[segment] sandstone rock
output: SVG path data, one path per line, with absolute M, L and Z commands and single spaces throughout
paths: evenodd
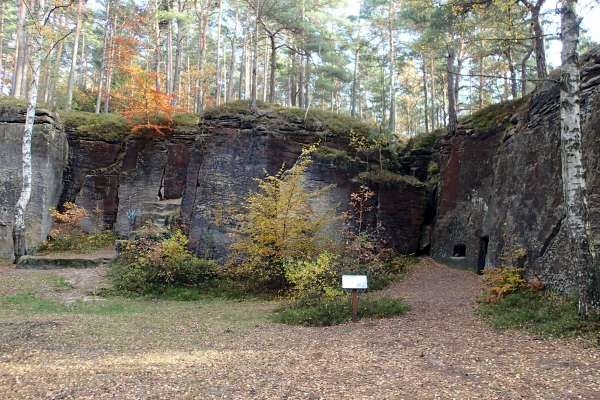
M 26 211 L 26 221 L 27 225 L 26 238 L 28 250 L 35 250 L 46 238 L 52 224 L 49 208 L 57 206 L 61 192 L 63 171 L 67 163 L 68 147 L 66 136 L 52 114 L 44 110 L 38 110 L 32 140 L 32 164 L 33 172 L 31 200 Z M 21 184 L 21 152 L 24 116 L 24 111 L 9 107 L 0 107 L 0 166 L 0 258 L 13 259 L 13 253 L 12 235 L 14 212 L 14 208 L 20 192 Z
M 473 129 L 469 132 L 466 125 L 454 137 L 445 137 L 440 141 L 439 161 L 441 173 L 432 251 L 433 256 L 442 261 L 477 270 L 486 266 L 512 265 L 524 267 L 529 275 L 536 275 L 549 286 L 566 291 L 573 289 L 575 279 L 570 266 L 567 234 L 563 222 L 564 216 L 561 182 L 559 92 L 557 84 L 547 83 L 536 91 L 511 117 L 488 129 Z M 597 111 L 600 106 L 600 86 L 586 87 L 582 106 L 582 126 L 585 145 L 584 152 L 586 160 L 590 210 L 593 234 L 596 243 L 600 242 L 600 176 L 598 130 L 600 119 Z M 593 67 L 599 63 L 600 55 L 597 50 L 582 58 L 584 66 L 582 76 L 583 82 L 592 82 L 600 73 L 600 69 Z M 464 256 L 460 255 L 460 246 L 466 247 Z

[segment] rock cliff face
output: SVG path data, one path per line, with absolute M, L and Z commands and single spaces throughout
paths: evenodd
M 323 146 L 332 151 L 345 152 L 348 148 L 348 139 L 332 136 L 324 127 L 317 125 L 308 126 L 299 118 L 287 118 L 283 120 L 276 112 L 266 112 L 256 117 L 249 115 L 221 116 L 205 120 L 206 134 L 197 139 L 189 164 L 182 206 L 182 218 L 189 229 L 190 243 L 197 253 L 222 259 L 228 252 L 229 245 L 234 242 L 245 197 L 257 188 L 254 178 L 263 177 L 265 172 L 273 174 L 284 165 L 293 165 L 304 145 L 319 141 Z M 416 252 L 419 247 L 419 234 L 424 219 L 426 190 L 424 185 L 406 185 L 395 190 L 383 188 L 376 190 L 378 207 L 374 211 L 373 219 L 381 223 L 389 243 L 401 252 Z M 307 188 L 318 189 L 328 185 L 335 185 L 318 204 L 313 204 L 314 209 L 336 208 L 340 211 L 347 210 L 351 192 L 357 191 L 361 185 L 356 179 L 360 165 L 341 164 L 330 157 L 317 154 L 307 172 L 305 184 Z
M 85 223 L 88 229 L 110 228 L 121 236 L 127 236 L 131 230 L 149 220 L 157 224 L 168 224 L 178 221 L 188 230 L 191 248 L 199 255 L 224 259 L 228 253 L 230 245 L 235 239 L 244 198 L 258 187 L 255 179 L 294 163 L 301 151 L 303 145 L 319 142 L 326 151 L 317 153 L 307 173 L 305 185 L 315 189 L 330 185 L 336 186 L 314 205 L 315 209 L 337 208 L 340 212 L 347 209 L 350 193 L 359 189 L 358 174 L 367 168 L 366 164 L 348 153 L 348 138 L 333 135 L 323 124 L 275 111 L 264 110 L 255 116 L 245 112 L 226 112 L 206 117 L 201 127 L 181 129 L 167 138 L 132 136 L 123 141 L 108 141 L 83 137 L 68 128 L 69 164 L 65 171 L 61 202 L 72 201 L 89 210 L 98 211 Z M 398 182 L 392 186 L 374 183 L 370 185 L 377 193 L 372 222 L 380 222 L 388 245 L 408 254 L 418 251 L 427 202 L 428 189 L 415 179 L 416 183 Z M 418 176 L 426 175 L 431 152 L 416 151 L 399 160 L 401 172 Z M 342 161 L 329 153 L 342 155 Z
M 45 240 L 52 224 L 49 209 L 55 207 L 58 203 L 62 187 L 62 174 L 67 162 L 68 146 L 66 137 L 61 127 L 53 114 L 45 110 L 41 109 L 37 111 L 32 140 L 32 160 L 33 180 L 31 200 L 26 210 L 26 221 L 27 225 L 26 240 L 28 249 L 35 249 Z M 14 254 L 12 233 L 14 218 L 14 206 L 19 196 L 22 184 L 21 153 L 23 126 L 25 118 L 25 111 L 21 109 L 2 105 L 0 109 L 0 257 L 12 259 Z
M 566 230 L 562 223 L 564 218 L 561 180 L 559 90 L 557 83 L 547 83 L 525 101 L 501 105 L 475 115 L 463 123 L 455 136 L 442 138 L 439 144 L 439 161 L 441 173 L 432 251 L 434 258 L 479 270 L 485 266 L 514 265 L 524 267 L 529 274 L 538 276 L 549 285 L 566 291 L 573 288 L 573 274 L 570 270 Z M 597 112 L 600 108 L 600 53 L 596 50 L 582 58 L 582 124 L 593 235 L 596 243 L 600 242 L 600 179 L 599 166 L 600 145 L 599 141 L 600 119 Z M 555 73 L 551 78 L 558 79 Z

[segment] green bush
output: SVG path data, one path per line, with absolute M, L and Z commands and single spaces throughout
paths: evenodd
M 113 281 L 114 286 L 117 291 L 138 294 L 147 294 L 155 292 L 161 292 L 170 287 L 199 285 L 215 278 L 215 266 L 213 262 L 196 258 L 187 248 L 188 238 L 180 231 L 175 231 L 170 237 L 158 242 L 144 237 L 133 240 L 126 244 L 116 262 L 112 265 L 110 275 Z
M 334 298 L 344 293 L 340 287 L 341 277 L 340 263 L 338 257 L 330 252 L 326 251 L 320 254 L 313 260 L 290 260 L 285 265 L 285 275 L 292 288 L 293 294 L 298 298 Z
M 547 291 L 537 291 L 526 289 L 510 293 L 493 301 L 480 301 L 479 306 L 479 313 L 490 322 L 492 326 L 498 329 L 524 329 L 536 334 L 555 336 L 569 336 L 589 331 L 597 331 L 600 327 L 598 314 L 586 321 L 582 320 L 578 315 L 577 300 L 575 296 L 563 296 L 559 294 Z
M 274 321 L 290 325 L 317 326 L 326 326 L 335 325 L 347 322 L 351 320 L 351 307 L 349 296 L 345 296 L 332 299 L 293 303 L 279 309 L 275 313 L 273 317 Z M 408 311 L 409 306 L 399 299 L 385 298 L 373 299 L 365 298 L 361 298 L 359 302 L 359 307 L 358 314 L 360 318 L 385 318 L 404 314 Z

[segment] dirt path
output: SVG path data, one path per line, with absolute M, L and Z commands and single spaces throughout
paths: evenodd
M 413 308 L 407 315 L 387 320 L 368 321 L 327 328 L 290 327 L 269 322 L 268 315 L 274 304 L 259 302 L 197 302 L 193 303 L 126 301 L 120 314 L 42 314 L 20 315 L 0 310 L 0 399 L 101 399 L 172 399 L 187 398 L 210 399 L 524 399 L 600 399 L 600 350 L 591 347 L 583 340 L 544 340 L 519 332 L 496 332 L 473 314 L 474 299 L 481 289 L 480 277 L 468 272 L 447 268 L 425 258 L 404 281 L 387 289 L 384 294 L 405 297 Z

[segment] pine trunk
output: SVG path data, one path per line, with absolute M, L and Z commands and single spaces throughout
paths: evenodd
M 78 4 L 77 13 L 77 20 L 76 24 L 74 41 L 71 56 L 71 62 L 68 80 L 67 85 L 67 90 L 65 110 L 70 111 L 72 106 L 73 92 L 75 81 L 75 72 L 77 64 L 77 60 L 79 40 L 80 34 L 81 33 L 82 17 L 83 0 L 79 0 Z
M 449 134 L 455 134 L 457 127 L 457 119 L 455 91 L 455 73 L 454 68 L 455 56 L 455 52 L 453 48 L 449 46 L 448 50 L 447 61 L 447 69 L 448 73 L 447 80 L 447 91 L 448 113 L 448 128 Z

